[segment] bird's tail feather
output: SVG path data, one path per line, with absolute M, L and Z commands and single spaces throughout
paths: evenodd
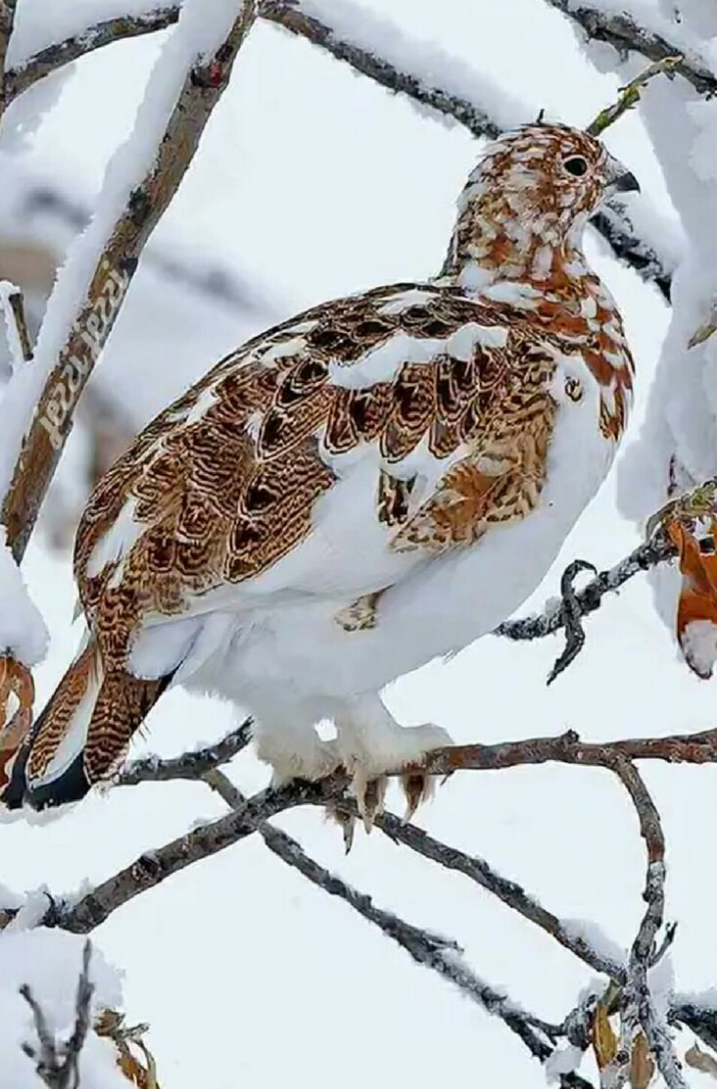
M 38 808 L 76 801 L 85 795 L 92 785 L 108 778 L 125 755 L 130 740 L 169 683 L 170 677 L 144 681 L 123 670 L 105 671 L 97 642 L 90 638 L 67 671 L 34 726 L 23 761 L 17 761 L 13 779 L 22 776 L 22 781 L 11 784 L 9 804 L 25 801 Z

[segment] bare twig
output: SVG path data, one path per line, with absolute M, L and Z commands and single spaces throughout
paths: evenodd
M 163 760 L 156 757 L 151 757 L 131 763 L 118 775 L 115 781 L 116 785 L 129 786 L 145 782 L 200 778 L 203 774 L 228 762 L 248 745 L 251 739 L 251 719 L 247 719 L 240 725 L 214 744 L 195 751 L 185 753 L 178 757 Z
M 604 596 L 617 591 L 635 575 L 676 558 L 677 550 L 664 534 L 656 534 L 613 567 L 600 572 L 581 590 L 576 593 L 572 590 L 572 579 L 580 568 L 572 564 L 566 569 L 562 581 L 563 597 L 559 606 L 549 606 L 543 613 L 504 622 L 495 629 L 494 634 L 516 641 L 531 640 L 553 634 L 565 627 L 568 633 L 566 647 L 556 663 L 550 676 L 551 680 L 574 659 L 584 642 L 581 619 L 600 608 Z M 585 561 L 575 561 L 580 566 Z
M 376 818 L 376 824 L 392 841 L 405 845 L 418 854 L 448 869 L 462 874 L 496 897 L 507 906 L 537 926 L 590 967 L 620 983 L 626 978 L 625 966 L 595 949 L 584 937 L 572 931 L 570 927 L 542 905 L 519 885 L 494 871 L 484 859 L 468 855 L 433 838 L 429 834 L 413 825 L 402 821 L 392 814 L 386 813 Z
M 39 1043 L 39 1051 L 34 1045 L 24 1044 L 23 1049 L 30 1059 L 36 1062 L 38 1075 L 49 1089 L 79 1089 L 80 1083 L 79 1060 L 90 1027 L 91 1003 L 94 987 L 89 978 L 92 946 L 88 940 L 84 946 L 82 968 L 77 986 L 75 1024 L 72 1034 L 65 1044 L 59 1043 L 49 1026 L 42 1007 L 27 984 L 19 990 L 31 1008 Z
M 255 0 L 244 0 L 228 35 L 212 58 L 198 60 L 189 71 L 172 113 L 152 168 L 131 196 L 96 265 L 81 308 L 47 382 L 15 466 L 11 485 L 3 504 L 1 519 L 8 529 L 8 542 L 18 563 L 22 557 L 47 490 L 62 453 L 77 400 L 114 325 L 143 248 L 176 191 L 194 155 L 208 119 L 227 86 L 236 56 L 255 18 Z M 106 290 L 111 279 L 113 291 Z
M 594 120 L 587 128 L 587 132 L 596 137 L 600 135 L 626 112 L 636 106 L 640 101 L 642 89 L 651 79 L 660 74 L 671 76 L 685 57 L 681 53 L 655 62 L 620 89 L 620 93 L 617 102 L 601 111 Z
M 610 12 L 593 8 L 588 5 L 578 6 L 571 0 L 545 0 L 551 7 L 556 8 L 580 27 L 589 40 L 609 43 L 621 54 L 636 52 L 653 62 L 663 62 L 680 54 L 680 60 L 674 65 L 674 71 L 688 81 L 699 93 L 711 96 L 717 93 L 717 77 L 697 59 L 682 55 L 683 51 L 674 43 L 637 24 L 627 12 Z
M 646 876 L 643 898 L 647 906 L 630 952 L 627 982 L 623 989 L 621 1000 L 622 1031 L 617 1063 L 622 1062 L 626 1071 L 631 1055 L 637 1030 L 641 1027 L 668 1089 L 687 1089 L 665 1017 L 656 1005 L 649 985 L 648 974 L 655 961 L 656 939 L 664 920 L 665 888 L 665 843 L 658 810 L 639 772 L 629 760 L 618 758 L 613 763 L 614 770 L 628 791 L 638 816 L 641 834 L 645 842 L 647 859 Z

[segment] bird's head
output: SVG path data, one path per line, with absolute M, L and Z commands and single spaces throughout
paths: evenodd
M 568 260 L 570 251 L 579 250 L 584 224 L 605 199 L 619 192 L 640 189 L 636 179 L 598 140 L 583 131 L 564 126 L 534 123 L 504 134 L 488 146 L 471 175 L 459 200 L 459 216 L 448 261 L 455 272 L 466 268 L 468 287 L 472 265 L 476 288 L 496 279 L 548 278 L 551 270 L 549 252 L 560 253 Z

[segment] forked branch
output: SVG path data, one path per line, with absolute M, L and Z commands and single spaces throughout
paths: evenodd
M 212 57 L 199 57 L 189 69 L 157 150 L 156 158 L 142 181 L 132 190 L 101 251 L 87 285 L 84 298 L 63 346 L 49 373 L 28 432 L 19 451 L 8 493 L 4 498 L 0 520 L 7 528 L 7 540 L 18 563 L 22 558 L 50 482 L 61 457 L 78 400 L 115 323 L 146 242 L 168 206 L 192 160 L 211 113 L 228 84 L 236 56 L 256 16 L 255 0 L 244 0 L 227 37 Z

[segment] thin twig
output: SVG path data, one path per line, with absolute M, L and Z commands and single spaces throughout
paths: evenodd
M 507 906 L 538 927 L 594 970 L 621 983 L 626 977 L 625 966 L 597 950 L 582 936 L 576 933 L 558 917 L 542 905 L 519 885 L 497 873 L 484 859 L 466 854 L 435 839 L 423 830 L 387 812 L 376 818 L 376 825 L 394 842 L 402 844 L 418 854 L 450 870 L 460 873 L 496 897 Z
M 677 559 L 677 548 L 664 534 L 658 534 L 634 550 L 616 565 L 598 573 L 590 582 L 575 594 L 571 591 L 567 599 L 563 598 L 557 608 L 553 605 L 533 616 L 525 616 L 498 625 L 493 634 L 519 641 L 525 639 L 541 639 L 548 635 L 553 635 L 562 628 L 580 621 L 586 616 L 600 608 L 606 594 L 613 594 L 632 578 L 662 563 Z M 563 575 L 563 579 L 575 570 L 572 563 Z
M 684 59 L 682 53 L 654 62 L 620 90 L 617 102 L 601 111 L 585 130 L 592 135 L 598 137 L 627 111 L 633 108 L 639 103 L 642 90 L 647 83 L 659 74 L 671 76 Z
M 54 367 L 49 375 L 15 465 L 10 488 L 4 498 L 0 520 L 7 528 L 7 540 L 18 563 L 22 558 L 50 482 L 57 467 L 68 436 L 76 404 L 117 319 L 144 246 L 174 196 L 192 160 L 211 113 L 227 87 L 236 57 L 256 15 L 255 0 L 244 0 L 227 37 L 211 58 L 198 58 L 189 70 L 149 172 L 132 193 L 97 261 L 81 307 Z
M 251 739 L 252 719 L 246 719 L 243 723 L 228 733 L 216 743 L 194 751 L 187 752 L 175 758 L 161 759 L 153 756 L 133 762 L 120 772 L 114 781 L 118 786 L 130 786 L 145 782 L 152 782 L 200 778 L 205 772 L 229 762 L 248 745 Z
M 665 889 L 665 843 L 658 810 L 639 772 L 629 760 L 618 758 L 614 761 L 613 769 L 627 789 L 639 819 L 641 835 L 645 841 L 647 861 L 645 885 L 643 895 L 646 907 L 630 952 L 627 982 L 621 995 L 621 1013 L 623 1028 L 617 1062 L 627 1070 L 638 1029 L 642 1029 L 658 1067 L 668 1089 L 687 1089 L 665 1016 L 657 1007 L 650 988 L 648 974 L 656 959 L 656 939 L 664 921 Z
M 51 1029 L 41 1005 L 27 984 L 20 988 L 20 993 L 32 1010 L 34 1023 L 39 1043 L 39 1051 L 33 1044 L 23 1044 L 23 1052 L 36 1063 L 37 1074 L 49 1089 L 80 1089 L 79 1060 L 91 1025 L 91 1002 L 95 986 L 90 982 L 91 944 L 88 940 L 83 949 L 82 969 L 78 981 L 75 1008 L 75 1023 L 72 1034 L 66 1043 L 60 1043 Z

